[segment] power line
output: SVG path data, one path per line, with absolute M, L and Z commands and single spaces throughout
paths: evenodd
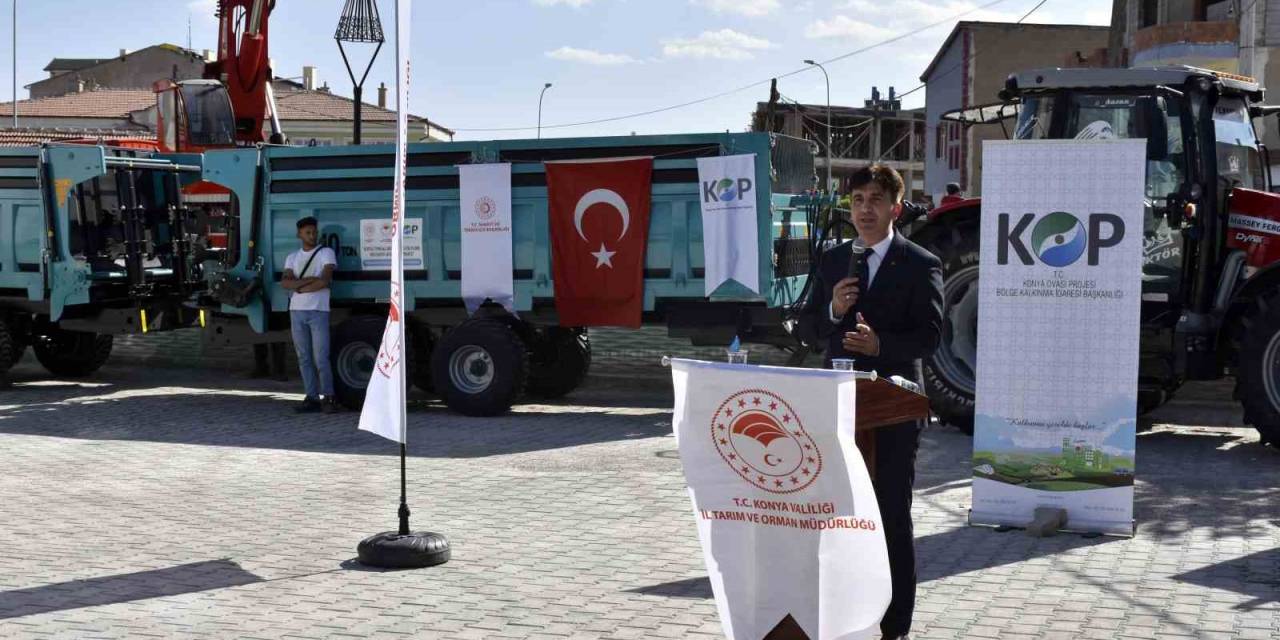
M 774 80 L 788 77 L 813 69 L 807 65 L 780 75 L 709 96 L 665 107 L 624 115 L 572 123 L 549 125 L 542 125 L 542 129 L 556 129 L 607 123 L 647 116 L 683 108 L 707 102 L 761 86 Z M 936 27 L 953 22 L 967 15 L 1007 2 L 1009 0 L 993 0 L 984 4 L 959 13 L 943 20 L 938 21 L 821 62 L 825 64 L 836 62 L 900 41 Z M 532 126 L 511 127 L 453 128 L 457 132 L 498 132 L 531 130 L 537 128 Z

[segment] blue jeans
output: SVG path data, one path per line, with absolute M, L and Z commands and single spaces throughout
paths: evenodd
M 307 399 L 317 399 L 319 395 L 330 399 L 333 395 L 333 382 L 330 358 L 329 311 L 300 311 L 296 310 L 290 312 L 292 336 L 296 351 Z

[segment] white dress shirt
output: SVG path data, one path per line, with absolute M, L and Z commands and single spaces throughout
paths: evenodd
M 864 258 L 867 268 L 867 283 L 859 283 L 859 296 L 864 295 L 870 288 L 881 264 L 893 240 L 895 232 L 891 225 L 888 235 L 879 242 L 868 248 L 867 253 Z M 838 324 L 841 319 L 834 314 L 834 300 L 829 307 L 829 314 L 832 324 Z

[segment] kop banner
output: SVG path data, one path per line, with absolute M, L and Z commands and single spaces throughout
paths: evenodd
M 514 314 L 514 295 L 512 241 L 511 164 L 459 165 L 460 189 L 461 260 L 461 294 L 468 313 L 472 315 L 487 298 L 501 305 Z
M 1131 535 L 1133 496 L 1141 286 L 1143 263 L 1144 186 L 1146 169 L 1144 140 L 992 142 L 985 143 L 979 306 L 972 522 L 1020 526 L 1031 522 L 1036 507 L 1064 508 L 1069 529 Z
M 705 257 L 705 295 L 710 296 L 725 281 L 732 279 L 759 294 L 759 242 L 758 238 L 755 154 L 698 158 L 698 173 Z
M 403 285 L 404 274 L 403 235 L 399 230 L 405 219 L 405 176 L 407 152 L 407 126 L 408 92 L 410 75 L 409 40 L 410 0 L 396 0 L 397 112 L 397 138 L 392 210 L 390 288 L 388 320 L 370 379 L 359 422 L 359 429 L 374 433 L 402 444 L 406 443 L 406 362 Z
M 649 223 L 653 158 L 611 160 L 547 162 L 546 169 L 555 300 L 561 326 L 616 326 L 639 328 L 643 309 L 643 271 Z
M 675 396 L 673 424 L 697 523 L 698 533 L 725 637 L 737 640 L 759 640 L 774 631 L 793 631 L 797 626 L 811 639 L 869 638 L 890 603 L 891 587 L 887 552 L 878 505 L 862 458 L 854 443 L 855 378 L 851 372 L 719 364 L 677 359 L 672 361 Z

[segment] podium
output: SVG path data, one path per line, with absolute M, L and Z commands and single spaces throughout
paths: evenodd
M 929 401 L 925 395 L 899 386 L 884 378 L 862 379 L 857 380 L 855 407 L 855 441 L 862 455 L 872 482 L 875 478 L 875 454 L 877 430 L 884 427 L 911 421 L 928 419 L 930 414 Z
M 855 400 L 855 441 L 862 455 L 869 475 L 874 484 L 876 436 L 878 429 L 889 426 L 928 418 L 930 412 L 928 399 L 925 395 L 899 386 L 884 378 L 871 379 L 861 378 L 857 380 Z M 787 615 L 780 623 L 764 636 L 762 640 L 811 640 L 791 616 Z

